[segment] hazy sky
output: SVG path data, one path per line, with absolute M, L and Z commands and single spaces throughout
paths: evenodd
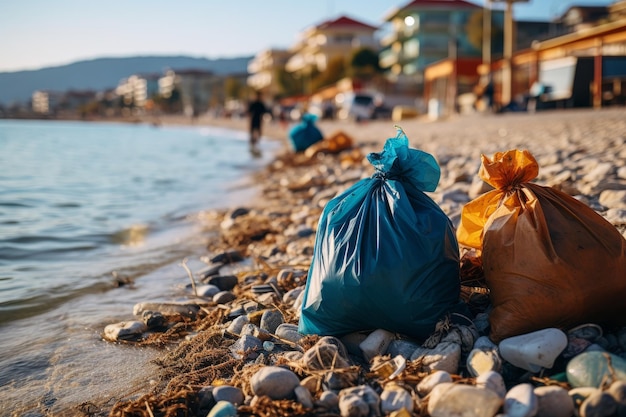
M 0 72 L 39 68 L 66 64 L 80 60 L 102 57 L 144 55 L 163 55 L 178 54 L 212 58 L 247 56 L 270 47 L 287 48 L 295 43 L 298 33 L 311 26 L 344 14 L 376 26 L 381 24 L 385 15 L 394 8 L 405 5 L 410 1 L 374 0 L 164 0 L 1 0 L 0 5 Z M 560 15 L 571 5 L 610 5 L 614 0 L 531 0 L 514 6 L 515 19 L 548 20 Z M 469 0 L 481 6 L 484 0 Z

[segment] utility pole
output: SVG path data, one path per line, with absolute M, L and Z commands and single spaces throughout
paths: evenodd
M 491 59 L 491 34 L 492 30 L 491 19 L 491 7 L 490 0 L 486 0 L 483 9 L 483 25 L 482 48 L 482 58 L 484 66 L 490 71 Z
M 504 18 L 504 45 L 503 58 L 502 75 L 501 104 L 505 106 L 511 103 L 512 97 L 512 89 L 513 73 L 512 60 L 514 45 L 514 37 L 513 4 L 521 2 L 527 2 L 530 0 L 492 0 L 495 2 L 506 2 L 506 6 Z

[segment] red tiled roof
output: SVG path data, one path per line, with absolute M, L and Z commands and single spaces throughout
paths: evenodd
M 338 18 L 333 20 L 329 20 L 321 23 L 316 26 L 317 29 L 324 29 L 349 26 L 350 27 L 357 27 L 366 28 L 374 30 L 378 29 L 378 28 L 359 21 L 353 19 L 346 16 L 341 16 Z
M 430 7 L 439 7 L 454 8 L 458 7 L 463 8 L 480 8 L 480 6 L 465 0 L 413 0 L 404 6 L 400 7 L 399 11 L 411 8 Z

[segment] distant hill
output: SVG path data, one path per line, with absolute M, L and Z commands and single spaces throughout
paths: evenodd
M 5 105 L 17 102 L 24 103 L 31 99 L 32 93 L 36 90 L 66 91 L 71 89 L 78 90 L 92 90 L 99 91 L 116 87 L 121 79 L 134 74 L 149 74 L 156 73 L 161 74 L 168 69 L 203 69 L 212 71 L 217 74 L 222 75 L 247 72 L 247 64 L 253 57 L 244 57 L 217 59 L 196 58 L 187 56 L 140 56 L 121 58 L 102 58 L 78 62 L 66 65 L 35 70 L 8 72 L 0 72 L 0 103 Z

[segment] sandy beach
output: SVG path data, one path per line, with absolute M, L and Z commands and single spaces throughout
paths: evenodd
M 339 154 L 293 154 L 287 136 L 289 128 L 270 122 L 265 123 L 264 140 L 283 141 L 283 149 L 266 169 L 254 176 L 261 193 L 244 206 L 204 214 L 208 230 L 217 230 L 219 235 L 209 244 L 206 270 L 192 272 L 199 285 L 220 287 L 218 293 L 190 298 L 196 321 L 176 330 L 172 327 L 161 336 L 153 334 L 147 344 L 169 347 L 160 362 L 163 369 L 152 392 L 114 404 L 112 416 L 171 415 L 175 407 L 208 416 L 265 415 L 381 415 L 403 416 L 444 415 L 447 406 L 439 405 L 422 384 L 436 370 L 446 370 L 452 381 L 475 388 L 478 377 L 472 373 L 471 353 L 477 340 L 489 336 L 484 296 L 473 308 L 472 324 L 449 326 L 430 347 L 435 350 L 455 331 L 459 334 L 458 356 L 451 367 L 426 366 L 429 357 L 447 353 L 423 351 L 426 342 L 386 333 L 389 338 L 369 361 L 359 354 L 371 332 L 332 341 L 298 334 L 298 296 L 302 293 L 311 262 L 319 218 L 326 204 L 336 195 L 374 172 L 364 155 L 381 151 L 386 140 L 397 135 L 392 120 L 357 123 L 350 121 L 319 121 L 317 125 L 326 138 L 340 131 L 353 139 L 354 147 Z M 437 190 L 427 193 L 458 229 L 464 205 L 491 189 L 477 176 L 481 156 L 514 149 L 527 149 L 536 159 L 540 168 L 536 183 L 561 190 L 589 206 L 626 237 L 626 116 L 623 108 L 598 110 L 565 110 L 531 114 L 525 113 L 460 115 L 440 122 L 421 118 L 398 122 L 413 147 L 433 155 L 442 170 Z M 532 379 L 538 375 L 509 366 L 492 366 L 507 389 L 525 383 L 536 396 L 548 395 L 538 388 L 557 386 L 566 393 L 573 386 L 549 377 L 564 372 L 565 363 L 560 362 L 551 369 L 543 369 L 540 376 L 547 380 Z M 623 358 L 626 348 L 623 330 L 615 328 L 585 340 Z M 260 395 L 278 389 L 269 382 L 278 375 L 261 375 L 266 372 L 288 369 L 297 376 L 296 383 L 282 396 Z M 486 408 L 467 415 L 493 415 L 506 410 L 504 396 L 493 398 L 483 390 L 471 393 Z M 192 123 L 247 131 L 247 120 L 199 118 Z M 392 358 L 404 355 L 403 366 L 393 382 L 381 367 Z M 360 386 L 360 399 L 376 396 L 376 401 L 346 405 L 347 389 Z M 185 119 L 161 118 L 162 125 L 190 123 Z M 408 399 L 402 412 L 389 397 Z M 237 276 L 236 283 L 223 287 L 224 276 Z M 134 308 L 138 317 L 151 308 Z M 232 388 L 231 397 L 219 386 Z M 359 413 L 350 406 L 365 408 Z

